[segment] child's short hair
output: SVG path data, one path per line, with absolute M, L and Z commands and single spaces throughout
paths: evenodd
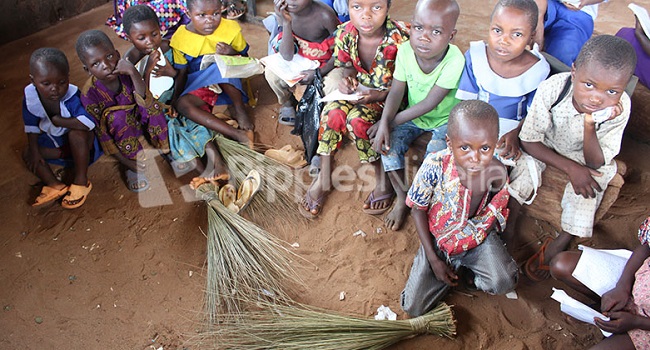
M 29 61 L 30 73 L 33 74 L 38 64 L 43 63 L 49 63 L 53 65 L 63 73 L 65 74 L 69 74 L 69 64 L 66 56 L 64 52 L 56 48 L 44 47 L 35 50 L 32 54 Z
M 122 19 L 124 32 L 129 35 L 131 28 L 133 24 L 148 21 L 153 21 L 159 25 L 160 24 L 159 19 L 156 13 L 153 9 L 146 5 L 142 4 L 143 5 L 137 5 L 131 6 L 127 8 L 123 15 Z
M 608 70 L 624 71 L 631 76 L 635 69 L 637 60 L 635 50 L 630 43 L 623 39 L 612 35 L 599 35 L 589 39 L 584 45 L 578 55 L 574 63 L 575 68 L 578 69 L 584 65 L 596 63 Z
M 460 102 L 451 109 L 448 121 L 447 134 L 450 139 L 456 136 L 458 132 L 461 119 L 470 119 L 474 124 L 487 125 L 493 128 L 495 138 L 498 138 L 499 130 L 499 118 L 498 113 L 492 105 L 480 100 L 465 100 Z
M 223 9 L 223 5 L 221 1 L 221 0 L 186 0 L 186 7 L 188 11 L 190 11 L 194 9 L 194 5 L 199 2 L 208 1 L 214 1 L 218 2 L 221 6 Z
M 534 31 L 536 30 L 538 21 L 538 14 L 539 12 L 538 7 L 534 0 L 499 0 L 495 6 L 493 11 L 490 17 L 490 21 L 496 11 L 501 8 L 514 8 L 519 10 L 523 12 L 527 16 L 532 29 Z
M 102 45 L 106 46 L 104 47 L 114 48 L 113 44 L 109 37 L 103 32 L 99 30 L 87 30 L 80 34 L 77 40 L 75 47 L 78 56 L 83 62 L 85 52 L 90 48 Z

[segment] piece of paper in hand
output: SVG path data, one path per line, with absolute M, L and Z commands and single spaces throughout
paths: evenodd
M 326 102 L 343 100 L 346 101 L 356 101 L 360 99 L 361 95 L 357 92 L 350 94 L 345 94 L 336 89 L 322 98 L 320 102 Z
M 319 67 L 318 61 L 314 61 L 297 54 L 294 55 L 292 61 L 287 61 L 278 53 L 261 58 L 260 61 L 266 68 L 270 70 L 282 79 L 291 87 L 298 83 L 303 78 L 302 71 L 315 69 Z
M 377 309 L 377 315 L 375 315 L 375 320 L 396 320 L 396 316 L 397 316 L 389 307 L 382 305 Z
M 627 6 L 629 7 L 637 18 L 646 36 L 650 39 L 650 17 L 647 10 L 641 6 L 631 3 Z
M 149 80 L 149 88 L 154 98 L 158 99 L 163 93 L 171 88 L 174 84 L 174 78 L 167 76 L 156 76 L 152 73 Z M 161 49 L 157 48 L 160 54 L 160 58 L 156 65 L 160 66 L 164 66 L 168 63 Z M 147 55 L 147 60 L 149 57 Z
M 553 288 L 553 293 L 551 298 L 559 302 L 561 307 L 561 311 L 583 322 L 595 325 L 594 318 L 597 317 L 604 320 L 609 321 L 609 318 L 566 294 L 566 292 L 560 289 Z M 601 329 L 602 334 L 607 337 L 608 337 L 612 334 Z
M 600 296 L 609 291 L 615 287 L 632 252 L 625 249 L 609 250 L 595 249 L 581 245 L 579 245 L 579 249 L 582 250 L 581 256 L 572 274 L 580 282 Z

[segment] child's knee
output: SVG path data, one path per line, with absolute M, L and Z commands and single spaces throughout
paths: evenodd
M 568 280 L 571 276 L 575 268 L 577 261 L 571 256 L 574 255 L 570 252 L 561 252 L 554 257 L 549 264 L 551 276 L 557 280 L 562 281 Z
M 503 273 L 493 276 L 488 281 L 484 281 L 484 283 L 475 282 L 476 286 L 481 290 L 489 294 L 496 295 L 501 295 L 505 294 L 514 290 L 517 284 L 518 278 L 518 271 L 507 273 Z

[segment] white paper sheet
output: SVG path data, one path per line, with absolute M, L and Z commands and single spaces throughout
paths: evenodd
M 325 96 L 321 99 L 321 102 L 337 101 L 341 100 L 350 101 L 356 101 L 360 99 L 361 95 L 357 92 L 350 94 L 345 94 L 341 92 L 337 89 L 335 89 L 335 90 Z
M 573 298 L 566 294 L 566 292 L 560 289 L 553 288 L 553 293 L 551 298 L 559 302 L 561 311 L 583 322 L 595 325 L 594 318 L 597 317 L 604 320 L 609 321 L 609 318 Z M 608 338 L 611 334 L 611 333 L 601 330 L 602 334 Z
M 581 245 L 578 248 L 582 250 L 582 254 L 572 274 L 576 279 L 600 296 L 607 292 L 615 287 L 632 252 L 625 249 L 611 250 L 595 249 Z
M 283 59 L 281 54 L 278 53 L 261 58 L 260 60 L 265 67 L 270 70 L 284 80 L 289 86 L 293 86 L 303 79 L 302 71 L 306 70 L 310 70 L 318 68 L 319 64 L 317 61 L 310 60 L 302 56 L 295 54 L 290 62 Z
M 630 3 L 628 6 L 633 12 L 638 19 L 645 34 L 650 39 L 650 17 L 647 10 L 640 6 L 633 3 Z

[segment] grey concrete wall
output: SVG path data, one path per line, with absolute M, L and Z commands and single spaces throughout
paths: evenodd
M 109 2 L 109 0 L 0 0 L 0 45 L 12 41 L 48 27 L 63 19 L 67 19 L 74 16 Z

